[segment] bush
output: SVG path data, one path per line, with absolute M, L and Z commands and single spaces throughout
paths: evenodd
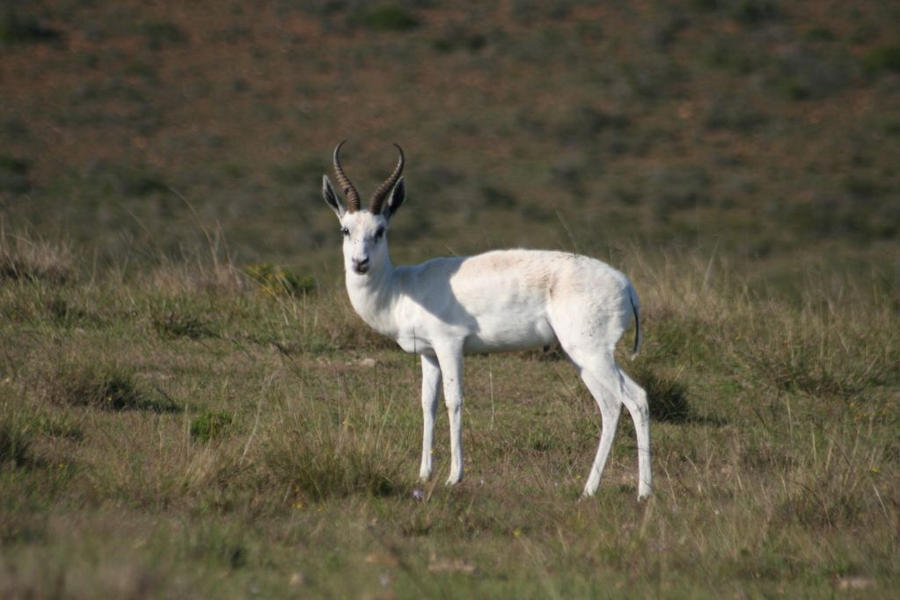
M 396 5 L 387 4 L 369 9 L 358 16 L 355 21 L 365 27 L 373 30 L 403 32 L 416 28 L 420 25 L 419 19 L 413 14 L 404 8 Z
M 772 0 L 740 0 L 731 10 L 731 16 L 737 21 L 743 25 L 748 26 L 756 26 L 766 22 L 774 20 L 779 17 L 781 12 L 776 2 Z
M 187 42 L 187 36 L 182 29 L 175 24 L 169 21 L 160 21 L 152 20 L 140 23 L 138 27 L 138 31 L 144 38 L 149 49 L 154 50 L 158 50 L 167 45 L 183 44 Z
M 0 192 L 8 192 L 14 195 L 19 195 L 27 193 L 31 189 L 31 185 L 28 176 L 32 164 L 29 160 L 20 159 L 7 156 L 0 156 Z
M 33 17 L 20 15 L 9 7 L 0 18 L 0 43 L 14 43 L 47 42 L 59 40 L 62 36 L 60 31 L 43 26 Z
M 900 72 L 900 45 L 888 45 L 874 48 L 865 54 L 862 59 L 862 66 L 866 73 L 870 75 L 878 75 L 887 72 Z

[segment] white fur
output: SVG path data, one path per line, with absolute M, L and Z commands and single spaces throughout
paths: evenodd
M 638 313 L 637 295 L 626 276 L 604 263 L 588 257 L 562 252 L 530 250 L 502 250 L 469 257 L 436 258 L 415 266 L 394 267 L 388 254 L 387 231 L 389 219 L 404 200 L 405 188 L 401 177 L 381 215 L 364 210 L 348 212 L 336 197 L 327 176 L 322 191 L 339 218 L 344 236 L 343 250 L 347 290 L 354 309 L 373 329 L 396 340 L 403 350 L 422 355 L 422 402 L 424 426 L 420 478 L 426 481 L 432 473 L 432 436 L 439 392 L 442 385 L 450 422 L 451 466 L 447 484 L 455 484 L 463 478 L 461 431 L 462 384 L 462 355 L 469 354 L 539 347 L 558 342 L 576 367 L 601 410 L 602 430 L 599 446 L 583 492 L 586 497 L 595 493 L 610 450 L 623 403 L 630 413 L 637 432 L 639 473 L 638 498 L 648 497 L 651 491 L 649 414 L 645 391 L 618 367 L 613 356 L 616 343 Z

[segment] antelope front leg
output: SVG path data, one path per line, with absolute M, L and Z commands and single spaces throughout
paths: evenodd
M 462 350 L 456 346 L 442 349 L 436 349 L 443 381 L 444 398 L 448 413 L 450 426 L 451 466 L 449 476 L 446 483 L 450 486 L 457 483 L 463 478 L 463 459 L 461 433 L 462 401 Z
M 420 480 L 424 481 L 428 480 L 432 472 L 432 456 L 433 430 L 437 407 L 438 396 L 441 382 L 441 373 L 438 361 L 433 357 L 421 355 L 422 373 L 422 393 L 421 397 L 423 416 L 423 438 L 421 464 L 419 474 Z

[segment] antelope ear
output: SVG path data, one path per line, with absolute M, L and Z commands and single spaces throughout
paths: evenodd
M 382 213 L 385 218 L 389 220 L 402 204 L 406 198 L 405 181 L 404 177 L 400 177 L 393 189 Z
M 347 211 L 335 192 L 332 184 L 327 175 L 323 175 L 323 185 L 322 190 L 324 199 L 326 202 L 333 210 L 339 219 L 341 219 Z

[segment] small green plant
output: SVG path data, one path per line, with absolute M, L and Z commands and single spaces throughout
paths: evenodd
M 316 288 L 315 279 L 309 275 L 302 276 L 292 272 L 283 267 L 266 263 L 261 263 L 246 267 L 245 271 L 248 276 L 259 285 L 260 290 L 272 296 L 302 296 L 313 292 Z
M 205 409 L 202 413 L 198 415 L 191 420 L 189 431 L 192 439 L 196 441 L 205 443 L 220 437 L 231 427 L 233 420 L 233 414 L 229 412 Z

